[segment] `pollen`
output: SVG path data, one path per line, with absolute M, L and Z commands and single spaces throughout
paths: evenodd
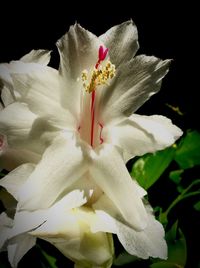
M 116 73 L 115 66 L 109 61 L 107 61 L 103 67 L 100 63 L 98 66 L 98 68 L 95 67 L 89 74 L 87 70 L 82 71 L 81 77 L 83 84 L 84 89 L 89 93 L 94 92 L 92 91 L 96 90 L 97 86 L 104 85 L 108 85 L 110 80 L 115 76 L 115 71 Z

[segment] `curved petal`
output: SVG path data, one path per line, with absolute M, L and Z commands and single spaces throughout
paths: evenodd
M 61 103 L 62 94 L 61 90 L 66 90 L 61 87 L 60 78 L 58 72 L 54 69 L 45 66 L 36 71 L 26 74 L 12 74 L 13 81 L 15 89 L 19 94 L 18 100 L 27 103 L 31 111 L 37 114 L 42 116 L 51 115 L 59 117 L 61 115 L 65 116 L 66 120 L 66 125 L 75 125 L 74 119 L 70 111 L 62 108 Z
M 35 167 L 35 165 L 31 164 L 25 164 L 20 166 L 11 172 L 7 175 L 3 177 L 0 181 L 0 185 L 6 189 L 16 200 L 18 200 L 18 196 L 17 194 L 20 188 L 26 181 L 30 175 L 33 171 Z
M 108 134 L 107 138 L 111 143 L 120 147 L 124 152 L 124 156 L 126 157 L 126 161 L 135 156 L 139 156 L 150 152 L 154 152 L 158 150 L 161 150 L 171 145 L 182 135 L 182 131 L 176 126 L 172 124 L 171 120 L 163 116 L 156 115 L 150 116 L 143 116 L 134 114 L 127 119 L 126 119 L 117 125 L 108 129 Z
M 110 236 L 102 232 L 94 233 L 90 232 L 90 223 L 94 220 L 95 216 L 94 212 L 87 208 L 77 208 L 74 210 L 67 210 L 65 206 L 61 205 L 61 210 L 56 209 L 53 213 L 49 214 L 45 223 L 35 230 L 30 233 L 51 243 L 56 247 L 66 256 L 78 263 L 85 263 L 92 264 L 92 267 L 108 267 L 104 264 L 112 259 L 113 248 L 112 248 Z
M 76 81 L 79 76 L 80 78 L 81 72 L 85 69 L 89 69 L 92 67 L 94 67 L 98 59 L 98 54 L 99 48 L 102 43 L 95 35 L 90 32 L 86 30 L 78 24 L 74 24 L 76 25 L 71 26 L 69 30 L 62 38 L 57 41 L 57 47 L 58 47 L 61 59 L 60 66 L 60 73 L 64 75 L 69 79 L 72 79 Z
M 94 67 L 98 59 L 98 52 L 99 48 L 102 43 L 97 37 L 90 32 L 81 27 L 79 24 L 74 24 L 76 25 L 70 27 L 69 31 L 57 42 L 57 46 L 60 54 L 60 66 L 59 70 L 60 74 L 64 81 L 65 86 L 65 90 L 63 90 L 63 96 L 61 100 L 63 107 L 65 107 L 71 111 L 75 114 L 79 113 L 80 105 L 80 101 L 81 91 L 83 87 L 80 80 L 79 82 L 76 80 L 81 78 L 81 72 L 86 69 L 90 69 Z
M 24 210 L 33 210 L 41 208 L 46 208 L 52 205 L 61 193 L 69 186 L 81 177 L 81 176 L 86 170 L 85 160 L 81 147 L 72 139 L 68 139 L 62 136 L 58 136 L 47 149 L 44 153 L 41 161 L 36 167 L 35 171 L 31 175 L 19 192 L 19 209 Z
M 36 238 L 29 235 L 24 234 L 19 236 L 14 239 L 11 240 L 7 248 L 8 248 L 8 259 L 10 263 L 13 268 L 16 268 L 19 262 L 22 258 L 36 243 Z
M 115 147 L 111 146 L 105 143 L 100 150 L 93 156 L 92 163 L 90 169 L 91 176 L 92 176 L 96 183 L 105 193 L 113 202 L 123 216 L 126 222 L 127 222 L 132 226 L 139 230 L 144 229 L 146 225 L 146 213 L 140 196 L 134 181 L 133 181 L 128 172 L 121 157 Z
M 14 74 L 24 74 L 31 73 L 37 71 L 41 71 L 43 68 L 44 67 L 40 64 L 38 64 L 33 62 L 29 63 L 20 61 L 11 61 L 10 63 L 6 63 L 0 64 L 0 78 L 5 85 L 10 89 L 13 90 L 13 81 L 11 75 Z
M 11 87 L 12 89 L 12 79 L 10 75 L 9 68 L 9 64 L 5 63 L 1 63 L 3 64 L 0 64 L 0 79 L 1 83 L 2 83 L 8 87 L 10 88 Z
M 39 69 L 40 71 L 40 65 L 46 65 L 49 63 L 50 59 L 50 53 L 52 52 L 45 50 L 32 50 L 32 51 L 24 56 L 18 61 L 11 61 L 9 64 L 7 63 L 0 64 L 0 79 L 4 86 L 8 88 L 9 92 L 6 91 L 6 95 L 8 99 L 8 94 L 10 95 L 9 100 L 5 100 L 5 91 L 1 96 L 2 98 L 5 106 L 7 106 L 7 102 L 9 101 L 9 104 L 13 102 L 12 99 L 18 98 L 18 94 L 13 87 L 13 81 L 11 75 L 15 73 L 27 73 L 32 72 Z
M 55 227 L 61 226 L 62 222 L 57 219 L 59 218 L 61 219 L 67 215 L 69 210 L 81 206 L 86 203 L 86 198 L 84 197 L 84 193 L 78 190 L 69 193 L 63 198 L 57 202 L 51 207 L 46 209 L 39 209 L 32 212 L 28 211 L 17 211 L 14 218 L 13 227 L 9 233 L 8 239 L 14 238 L 20 235 L 28 232 L 32 234 L 38 234 L 44 230 L 51 232 L 56 232 L 60 230 Z M 67 228 L 64 225 L 63 228 Z M 45 223 L 48 221 L 48 224 Z
M 118 25 L 111 28 L 104 34 L 99 37 L 99 38 L 109 50 L 109 54 L 111 62 L 117 67 L 122 63 L 127 61 L 134 57 L 139 47 L 138 40 L 137 28 L 132 20 L 130 20 Z
M 0 249 L 3 249 L 1 250 L 0 251 L 4 250 L 4 247 L 3 247 L 7 239 L 9 232 L 12 227 L 13 224 L 13 220 L 7 216 L 8 215 L 4 212 L 0 214 Z
M 38 154 L 42 153 L 50 143 L 53 138 L 57 135 L 58 128 L 51 126 L 50 122 L 47 121 L 46 118 L 37 118 L 37 116 L 28 109 L 27 105 L 23 103 L 15 102 L 8 106 L 0 112 L 0 133 L 4 135 L 7 139 L 8 148 L 4 150 L 6 154 L 4 155 L 6 158 L 11 157 L 12 162 L 12 152 L 13 154 L 13 161 L 17 160 L 15 156 L 18 152 L 12 149 L 19 149 L 25 151 L 26 155 L 31 157 L 31 152 Z M 38 160 L 38 155 L 32 155 L 33 160 Z M 19 157 L 19 162 L 24 159 L 23 155 Z M 9 150 L 7 153 L 7 149 Z M 29 151 L 31 151 L 29 155 Z
M 168 71 L 170 61 L 168 60 L 163 61 L 157 58 L 153 57 L 149 57 L 144 55 L 141 55 L 134 58 L 130 61 L 120 66 L 116 71 L 116 76 L 112 80 L 111 84 L 103 93 L 101 99 L 102 118 L 102 122 L 107 123 L 117 119 L 118 120 L 124 116 L 129 116 L 135 111 L 146 101 L 154 94 L 159 91 L 161 84 L 162 79 Z
M 6 170 L 10 171 L 25 163 L 38 163 L 41 157 L 40 155 L 31 151 L 27 150 L 17 149 L 12 149 L 8 148 L 1 154 L 0 155 L 0 167 Z
M 40 50 L 32 50 L 27 54 L 20 58 L 20 61 L 27 63 L 35 62 L 36 63 L 43 65 L 48 65 L 49 61 L 50 61 L 50 57 L 51 51 L 39 49 Z
M 92 228 L 92 231 L 97 232 L 101 231 L 105 232 L 109 232 L 117 234 L 118 238 L 125 249 L 129 254 L 136 256 L 140 258 L 146 259 L 150 257 L 165 259 L 167 259 L 167 246 L 166 242 L 164 238 L 164 230 L 162 225 L 157 221 L 152 213 L 152 209 L 148 206 L 146 209 L 148 214 L 147 221 L 147 225 L 145 229 L 140 231 L 134 229 L 130 227 L 119 221 L 112 216 L 107 213 L 107 211 L 99 210 L 95 211 L 99 220 L 98 219 Z M 110 203 L 110 210 L 112 210 L 112 206 Z
M 5 86 L 4 86 L 1 91 L 1 99 L 4 105 L 4 107 L 5 107 L 14 102 L 15 100 L 15 99 L 10 89 L 9 89 Z
M 0 100 L 0 111 L 3 110 L 4 107 L 2 103 L 1 102 Z
M 27 106 L 27 105 L 20 103 L 16 102 L 10 105 L 9 105 L 4 109 L 0 112 L 0 133 L 4 134 L 7 138 L 7 141 L 9 145 L 16 145 L 18 141 L 19 142 L 22 142 L 27 139 L 33 123 L 36 118 L 36 115 L 31 112 L 30 111 Z
M 159 147 L 156 149 L 162 149 L 171 145 L 183 134 L 182 130 L 176 126 L 172 124 L 172 121 L 166 117 L 160 115 L 144 116 L 134 114 L 130 117 L 131 121 L 136 123 L 137 124 L 142 128 L 146 130 L 149 134 L 153 135 L 158 147 L 159 146 L 160 144 L 160 148 Z

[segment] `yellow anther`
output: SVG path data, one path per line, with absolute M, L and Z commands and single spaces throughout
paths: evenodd
M 83 71 L 81 75 L 82 83 L 83 81 L 83 86 L 86 91 L 90 93 L 95 90 L 97 86 L 101 85 L 108 84 L 108 80 L 112 79 L 115 75 L 115 65 L 114 65 L 109 61 L 108 60 L 105 66 L 99 65 L 98 68 L 94 68 L 90 74 L 88 76 L 88 71 L 86 70 Z M 90 79 L 88 78 L 89 76 L 90 78 Z
M 83 73 L 81 75 L 82 81 L 86 81 L 88 78 L 88 72 L 89 71 L 85 70 L 81 72 Z

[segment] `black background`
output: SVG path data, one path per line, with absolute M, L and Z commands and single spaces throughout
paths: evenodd
M 165 78 L 161 92 L 156 95 L 142 108 L 142 112 L 159 113 L 170 115 L 170 109 L 166 107 L 166 103 L 179 107 L 184 114 L 182 118 L 177 118 L 179 126 L 185 129 L 199 127 L 199 103 L 198 92 L 199 62 L 198 64 L 199 52 L 197 42 L 199 29 L 198 28 L 198 10 L 193 1 L 139 1 L 127 1 L 123 0 L 118 2 L 100 1 L 64 2 L 54 1 L 46 3 L 42 2 L 27 1 L 23 4 L 9 2 L 1 4 L 0 19 L 0 62 L 7 62 L 14 59 L 18 59 L 32 49 L 37 49 L 41 48 L 54 50 L 52 64 L 57 67 L 58 61 L 58 56 L 55 45 L 56 41 L 68 30 L 69 26 L 77 21 L 84 27 L 99 36 L 112 26 L 132 18 L 138 27 L 140 47 L 138 54 L 154 55 L 163 59 L 168 58 L 173 59 L 169 74 Z
M 199 18 L 197 6 L 195 6 L 195 1 L 139 1 L 132 1 L 130 2 L 122 0 L 117 2 L 101 1 L 64 2 L 54 1 L 46 3 L 42 2 L 38 3 L 32 1 L 22 4 L 9 2 L 1 4 L 0 19 L 0 62 L 7 62 L 18 59 L 33 49 L 46 49 L 53 50 L 51 65 L 57 68 L 58 64 L 58 55 L 55 44 L 58 39 L 68 30 L 69 26 L 77 21 L 84 27 L 97 35 L 101 34 L 114 25 L 132 18 L 138 28 L 140 48 L 138 54 L 154 55 L 163 59 L 169 58 L 173 60 L 170 71 L 164 80 L 161 91 L 150 99 L 138 112 L 144 114 L 162 114 L 167 116 L 172 119 L 174 123 L 181 127 L 185 131 L 188 129 L 199 129 L 199 75 L 199 56 L 198 37 L 199 33 L 198 24 Z M 196 222 L 197 218 L 192 219 L 193 215 L 192 216 L 186 208 L 186 215 L 184 224 L 191 226 L 186 230 L 191 237 L 189 241 L 190 253 L 189 257 L 190 263 L 187 267 L 196 267 L 199 246 L 195 246 L 194 236 L 198 237 L 198 227 Z M 184 116 L 180 116 L 167 106 L 166 103 L 179 108 Z M 156 198 L 151 201 L 156 203 Z M 157 198 L 162 198 L 159 194 Z

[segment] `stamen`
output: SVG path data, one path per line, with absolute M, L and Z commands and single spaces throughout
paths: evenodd
M 95 91 L 97 87 L 98 86 L 107 84 L 109 83 L 107 82 L 115 76 L 115 65 L 114 65 L 108 60 L 103 67 L 100 62 L 104 61 L 108 53 L 108 48 L 103 48 L 105 47 L 101 46 L 99 48 L 98 56 L 98 60 L 95 65 L 94 69 L 93 69 L 89 74 L 87 70 L 83 70 L 81 76 L 81 77 L 83 84 L 84 89 L 89 93 L 92 93 L 91 98 L 91 108 L 90 106 L 91 112 L 91 124 L 90 139 L 90 143 L 93 148 L 94 143 L 95 113 Z M 100 134 L 100 142 L 102 145 L 103 141 L 102 134 L 103 125 L 99 123 L 100 129 L 101 127 Z M 77 130 L 80 131 L 80 128 Z
M 90 76 L 91 78 L 89 82 L 87 69 L 83 71 L 81 76 L 83 84 L 84 89 L 85 87 L 86 92 L 90 93 L 94 90 L 96 90 L 96 87 L 102 85 L 108 84 L 108 80 L 112 79 L 115 75 L 115 65 L 114 65 L 109 61 L 107 61 L 105 66 L 103 66 L 97 62 L 97 63 Z M 97 70 L 96 66 L 99 68 Z M 98 64 L 98 67 L 97 65 Z

